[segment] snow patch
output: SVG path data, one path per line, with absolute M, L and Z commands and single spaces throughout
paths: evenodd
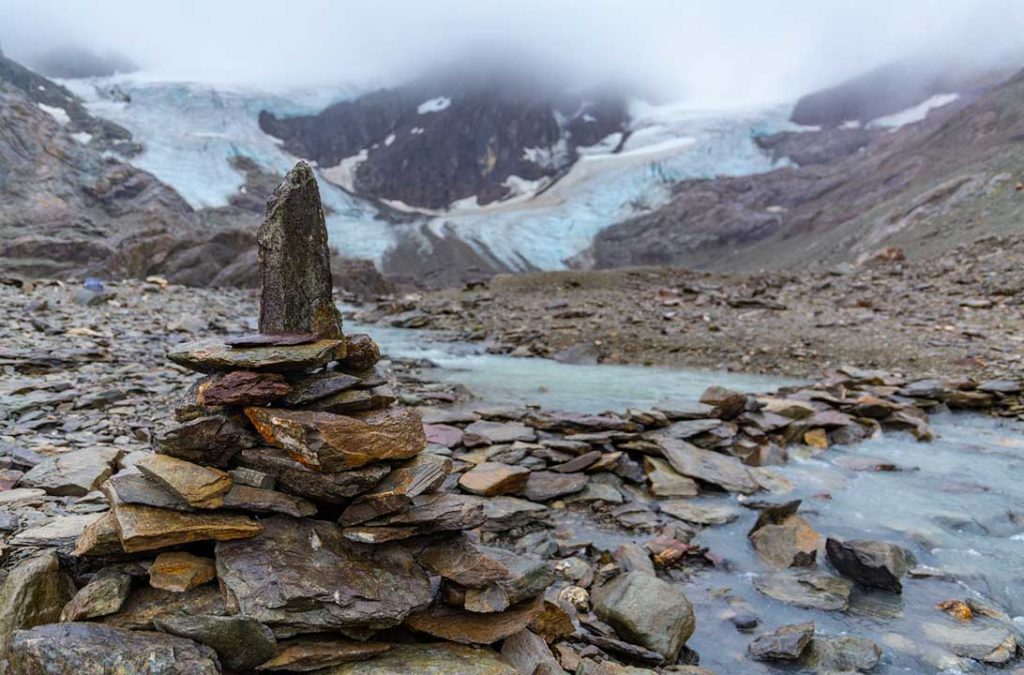
M 384 143 L 385 146 L 389 146 L 396 140 L 396 136 L 393 132 L 392 134 L 388 135 L 385 140 Z
M 847 120 L 842 123 L 839 127 L 839 129 L 847 130 L 860 128 L 861 124 L 859 120 Z
M 93 135 L 87 132 L 82 131 L 70 134 L 73 139 L 83 145 L 87 145 L 92 139 Z
M 959 94 L 954 93 L 950 94 L 938 94 L 933 96 L 917 105 L 893 114 L 876 118 L 867 123 L 866 128 L 877 128 L 896 129 L 902 126 L 924 120 L 931 110 L 939 108 L 954 102 L 959 98 Z
M 50 106 L 40 103 L 38 105 L 40 109 L 52 116 L 57 122 L 63 126 L 69 124 L 71 121 L 70 117 L 64 108 Z
M 356 155 L 344 158 L 336 166 L 323 169 L 321 172 L 324 177 L 331 182 L 351 192 L 355 192 L 354 187 L 355 174 L 359 164 L 368 159 L 368 151 L 364 148 Z
M 424 114 L 440 112 L 451 106 L 451 100 L 449 97 L 441 96 L 426 101 L 420 104 L 417 109 L 418 114 Z
M 569 161 L 569 152 L 567 143 L 564 137 L 550 147 L 538 147 L 524 148 L 523 155 L 523 159 L 531 162 L 544 169 L 556 169 L 566 165 Z
M 425 129 L 421 127 L 414 127 L 410 130 L 410 134 L 415 135 L 419 135 L 424 133 Z

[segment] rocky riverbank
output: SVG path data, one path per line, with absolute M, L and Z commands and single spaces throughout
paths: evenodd
M 895 248 L 857 266 L 842 266 L 829 272 L 777 272 L 743 275 L 722 275 L 667 268 L 642 268 L 602 271 L 538 273 L 496 278 L 486 286 L 390 298 L 356 314 L 362 320 L 396 326 L 439 329 L 465 341 L 488 341 L 494 351 L 519 356 L 541 356 L 582 363 L 626 363 L 709 368 L 813 377 L 843 365 L 885 369 L 915 377 L 978 378 L 1020 377 L 1024 370 L 1020 352 L 1024 322 L 1024 236 L 984 238 L 934 259 L 908 260 Z
M 173 672 L 171 652 L 199 673 L 229 671 L 235 657 L 273 654 L 261 667 L 336 673 L 399 672 L 443 664 L 452 672 L 701 673 L 697 661 L 723 662 L 722 654 L 697 653 L 685 645 L 692 633 L 722 631 L 722 612 L 732 616 L 728 630 L 749 634 L 749 654 L 738 656 L 744 672 L 764 672 L 782 660 L 815 670 L 868 669 L 910 656 L 898 642 L 882 644 L 798 622 L 781 624 L 769 616 L 753 616 L 723 595 L 716 615 L 690 607 L 703 575 L 731 564 L 699 541 L 750 508 L 759 513 L 748 542 L 761 566 L 755 588 L 768 599 L 806 614 L 848 612 L 864 589 L 894 597 L 943 577 L 943 572 L 915 567 L 911 554 L 886 542 L 837 536 L 815 526 L 815 518 L 785 496 L 795 487 L 774 468 L 793 456 L 828 453 L 831 446 L 895 432 L 930 438 L 929 414 L 948 408 L 986 409 L 1013 415 L 1020 414 L 1020 381 L 920 381 L 881 372 L 845 369 L 814 385 L 756 397 L 717 388 L 698 401 L 593 415 L 487 405 L 459 387 L 435 382 L 421 364 L 383 361 L 381 374 L 395 385 L 395 398 L 418 411 L 424 422 L 426 453 L 451 470 L 437 494 L 483 507 L 487 519 L 457 541 L 470 549 L 423 555 L 422 545 L 433 540 L 412 520 L 388 515 L 353 525 L 331 523 L 356 506 L 330 505 L 289 475 L 250 488 L 277 494 L 273 507 L 293 509 L 292 515 L 255 516 L 264 531 L 256 540 L 237 539 L 236 558 L 286 520 L 340 533 L 323 546 L 346 551 L 348 535 L 403 530 L 388 546 L 410 552 L 442 578 L 440 603 L 354 642 L 321 636 L 334 610 L 296 614 L 290 603 L 244 620 L 222 597 L 212 579 L 237 587 L 238 571 L 226 562 L 230 542 L 180 544 L 165 552 L 93 557 L 71 555 L 87 527 L 106 516 L 112 482 L 131 477 L 179 424 L 170 413 L 198 377 L 164 358 L 173 345 L 202 337 L 246 335 L 256 329 L 256 298 L 244 292 L 183 288 L 154 279 L 89 290 L 54 282 L 0 287 L 2 397 L 0 522 L 3 526 L 2 640 L 12 643 L 19 664 L 57 664 L 68 673 L 102 657 L 90 645 L 101 638 L 119 654 L 156 653 L 167 662 L 154 672 Z M 929 640 L 943 648 L 923 661 L 934 667 L 981 662 L 1001 665 L 1015 659 L 1017 630 L 990 604 L 952 599 L 929 620 Z M 484 582 L 478 577 L 518 559 L 533 561 L 535 574 Z M 240 485 L 268 472 L 235 459 L 223 466 Z M 288 588 L 311 601 L 313 575 L 291 575 Z M 538 603 L 526 606 L 516 590 L 524 584 L 538 590 Z M 856 472 L 894 469 L 865 455 Z M 594 528 L 629 538 L 624 544 L 586 535 Z M 358 382 L 340 396 L 358 408 Z M 64 618 L 76 622 L 11 632 Z M 446 575 L 423 561 L 454 564 Z M 245 513 L 236 501 L 229 512 Z

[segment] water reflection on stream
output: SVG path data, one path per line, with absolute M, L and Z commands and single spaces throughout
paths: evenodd
M 721 673 L 787 672 L 785 668 L 752 662 L 744 654 L 752 635 L 740 633 L 722 614 L 731 607 L 760 617 L 762 630 L 813 619 L 820 633 L 857 635 L 875 640 L 886 654 L 875 672 L 1006 672 L 954 657 L 942 641 L 928 641 L 923 624 L 956 625 L 934 605 L 944 600 L 971 598 L 1006 610 L 1018 629 L 1024 629 L 1024 480 L 1024 425 L 976 415 L 944 414 L 931 418 L 937 440 L 921 444 L 908 435 L 895 433 L 851 447 L 835 447 L 815 456 L 794 457 L 779 471 L 798 487 L 790 494 L 773 500 L 802 498 L 801 512 L 823 536 L 887 540 L 913 551 L 919 565 L 943 570 L 945 578 L 905 579 L 903 595 L 856 591 L 848 613 L 800 609 L 766 597 L 754 589 L 753 579 L 771 570 L 756 557 L 746 538 L 757 512 L 745 508 L 735 523 L 705 529 L 696 541 L 726 561 L 722 567 L 700 573 L 685 589 L 695 606 L 699 625 L 689 644 L 702 655 L 702 664 Z M 546 407 L 591 412 L 649 406 L 663 399 L 696 398 L 711 383 L 753 392 L 768 391 L 794 382 L 780 378 L 622 366 L 569 366 L 548 361 L 483 354 L 478 346 L 424 342 L 422 332 L 372 329 L 391 355 L 429 359 L 443 368 L 430 375 L 468 385 L 486 404 L 534 401 Z M 610 549 L 627 540 L 642 543 L 650 537 L 602 527 L 576 515 L 562 514 L 562 524 L 571 525 L 578 536 Z M 836 462 L 851 455 L 870 456 L 896 465 L 901 471 L 855 472 Z M 733 496 L 719 495 L 709 500 L 735 502 Z M 819 568 L 830 568 L 820 553 Z

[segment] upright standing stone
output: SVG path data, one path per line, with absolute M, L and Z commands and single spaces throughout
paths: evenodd
M 326 226 L 315 176 L 307 163 L 300 161 L 289 172 L 268 203 L 267 216 L 258 233 L 261 298 L 259 327 L 260 333 L 311 333 L 321 338 L 342 338 L 342 319 L 332 299 L 333 288 Z

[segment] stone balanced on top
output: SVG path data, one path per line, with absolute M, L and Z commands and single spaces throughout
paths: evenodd
M 96 573 L 63 610 L 65 622 L 15 633 L 9 653 L 14 672 L 68 672 L 97 663 L 127 671 L 151 665 L 156 643 L 153 628 L 166 634 L 164 648 L 190 660 L 190 669 L 149 671 L 203 673 L 261 670 L 348 672 L 346 664 L 374 659 L 374 672 L 411 672 L 437 662 L 456 664 L 462 673 L 515 673 L 496 653 L 444 642 L 489 644 L 519 632 L 545 614 L 543 592 L 554 576 L 544 560 L 482 545 L 469 531 L 485 523 L 486 498 L 444 491 L 453 461 L 428 451 L 422 422 L 416 411 L 398 405 L 377 365 L 380 351 L 369 335 L 345 336 L 333 298 L 326 230 L 315 177 L 307 164 L 299 162 L 275 192 L 259 234 L 261 291 L 260 334 L 225 340 L 218 338 L 178 346 L 168 354 L 171 361 L 208 375 L 192 385 L 174 415 L 180 424 L 160 439 L 156 454 L 146 454 L 102 484 L 111 509 L 86 528 L 73 554 Z

